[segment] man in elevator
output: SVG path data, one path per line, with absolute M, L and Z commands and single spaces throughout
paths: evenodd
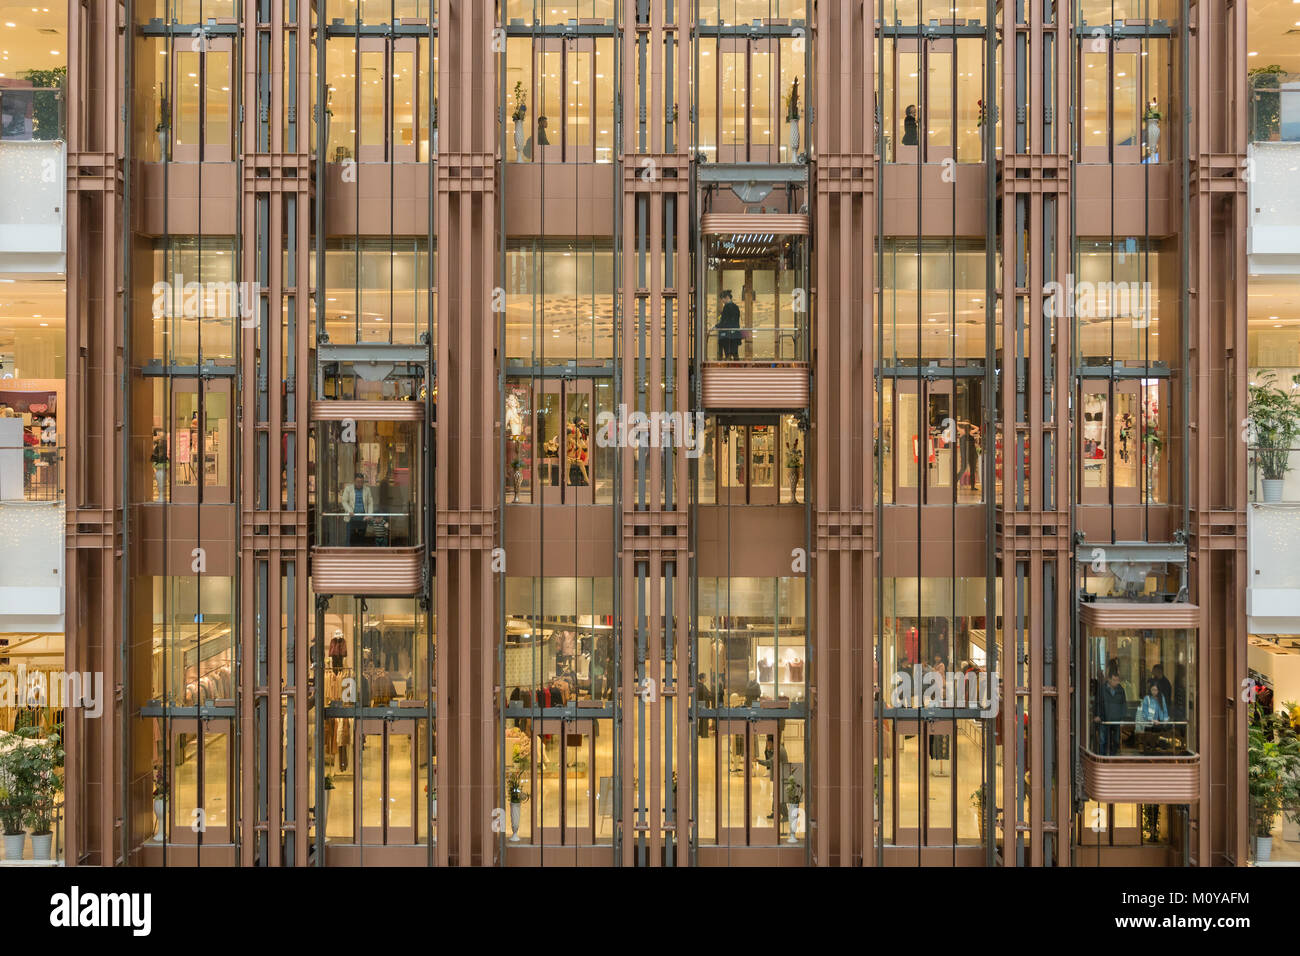
M 372 490 L 366 483 L 362 472 L 356 472 L 352 486 L 345 488 L 340 497 L 340 504 L 346 518 L 348 546 L 361 546 L 366 544 L 366 525 L 367 519 L 363 516 L 374 514 L 374 504 Z
M 718 360 L 737 360 L 739 356 L 739 346 L 742 336 L 740 329 L 741 315 L 739 307 L 734 303 L 730 289 L 724 289 L 720 295 L 721 307 L 720 317 L 715 327 L 718 333 Z
M 1127 699 L 1117 670 L 1112 670 L 1098 693 L 1094 723 L 1098 724 L 1098 754 L 1103 755 L 1119 755 L 1122 724 L 1129 719 Z

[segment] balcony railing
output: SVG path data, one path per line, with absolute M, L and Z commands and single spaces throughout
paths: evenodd
M 797 362 L 805 360 L 802 347 L 804 340 L 801 328 L 795 327 L 778 328 L 766 327 L 751 327 L 721 328 L 714 326 L 708 333 L 707 349 L 704 362 Z
M 1250 499 L 1258 503 L 1300 503 L 1300 448 L 1267 448 L 1252 445 L 1248 450 L 1248 464 L 1250 471 Z
M 1280 72 L 1260 72 L 1250 76 L 1248 128 L 1250 142 L 1300 142 L 1300 74 Z
M 20 141 L 60 141 L 65 139 L 65 107 L 63 90 L 58 88 L 24 88 L 2 87 L 0 91 L 0 139 L 7 142 Z

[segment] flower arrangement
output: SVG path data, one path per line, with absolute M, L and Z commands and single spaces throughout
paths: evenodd
M 977 102 L 977 120 L 976 125 L 978 129 L 986 125 L 987 117 L 987 109 L 981 98 Z
M 796 76 L 792 84 L 791 91 L 787 99 L 787 104 L 786 119 L 791 122 L 800 120 L 799 93 L 799 81 Z
M 517 81 L 513 91 L 515 102 L 512 118 L 516 123 L 522 122 L 526 115 L 526 95 L 521 81 Z
M 165 798 L 168 793 L 168 781 L 166 773 L 162 766 L 155 764 L 153 770 L 153 788 L 152 793 L 154 798 Z
M 1162 114 L 1158 106 L 1156 99 L 1152 98 L 1149 102 L 1145 110 L 1143 118 L 1148 121 L 1155 120 L 1157 121 L 1162 119 Z

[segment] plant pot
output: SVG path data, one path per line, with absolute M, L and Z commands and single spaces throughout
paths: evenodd
M 165 841 L 166 803 L 165 797 L 155 797 L 153 800 L 153 807 L 156 819 L 156 831 L 153 838 L 154 842 L 161 843 Z
M 799 131 L 799 120 L 789 120 L 788 143 L 790 154 L 789 161 L 794 162 L 797 158 L 800 138 Z
M 41 834 L 32 834 L 33 856 L 33 860 L 46 861 L 51 860 L 53 840 L 53 832 Z
M 437 799 L 438 798 L 434 797 L 431 802 L 431 814 L 432 818 L 436 820 L 437 816 Z
M 15 834 L 4 834 L 4 843 L 5 859 L 10 861 L 21 860 L 23 856 L 27 835 L 25 831 Z
M 1146 143 L 1149 154 L 1156 154 L 1160 135 L 1159 120 L 1149 119 L 1146 122 Z
M 1277 503 L 1282 501 L 1283 493 L 1284 479 L 1270 479 L 1266 478 L 1262 480 L 1262 501 L 1266 503 Z
M 1261 836 L 1257 835 L 1255 838 L 1256 850 L 1256 862 L 1267 862 L 1271 859 L 1272 847 L 1272 836 Z
M 511 833 L 510 842 L 519 842 L 518 831 L 521 819 L 521 804 L 517 803 L 511 803 L 510 808 Z
M 786 843 L 793 844 L 797 842 L 797 836 L 796 834 L 799 817 L 800 804 L 792 803 L 787 805 L 787 812 L 789 824 L 789 832 Z
M 439 133 L 436 127 L 432 131 L 432 138 L 431 149 L 432 155 L 437 156 L 439 149 Z
M 166 129 L 156 130 L 156 135 L 159 148 L 159 162 L 165 162 L 167 159 L 167 146 L 168 134 Z
M 516 153 L 516 161 L 522 161 L 524 157 L 525 137 L 525 128 L 520 120 L 515 120 L 513 137 Z

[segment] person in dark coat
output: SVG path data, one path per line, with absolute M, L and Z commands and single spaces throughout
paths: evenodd
M 738 360 L 739 346 L 742 336 L 740 329 L 741 315 L 739 307 L 733 302 L 731 290 L 723 290 L 720 297 L 722 306 L 719 319 L 715 328 L 718 330 L 718 360 Z
M 901 141 L 902 145 L 913 146 L 918 146 L 918 133 L 917 110 L 916 105 L 910 105 L 906 107 L 904 123 L 904 133 Z
M 1117 673 L 1111 673 L 1098 694 L 1096 712 L 1093 718 L 1098 727 L 1099 754 L 1104 755 L 1119 755 L 1121 724 L 1129 719 L 1126 695 Z

